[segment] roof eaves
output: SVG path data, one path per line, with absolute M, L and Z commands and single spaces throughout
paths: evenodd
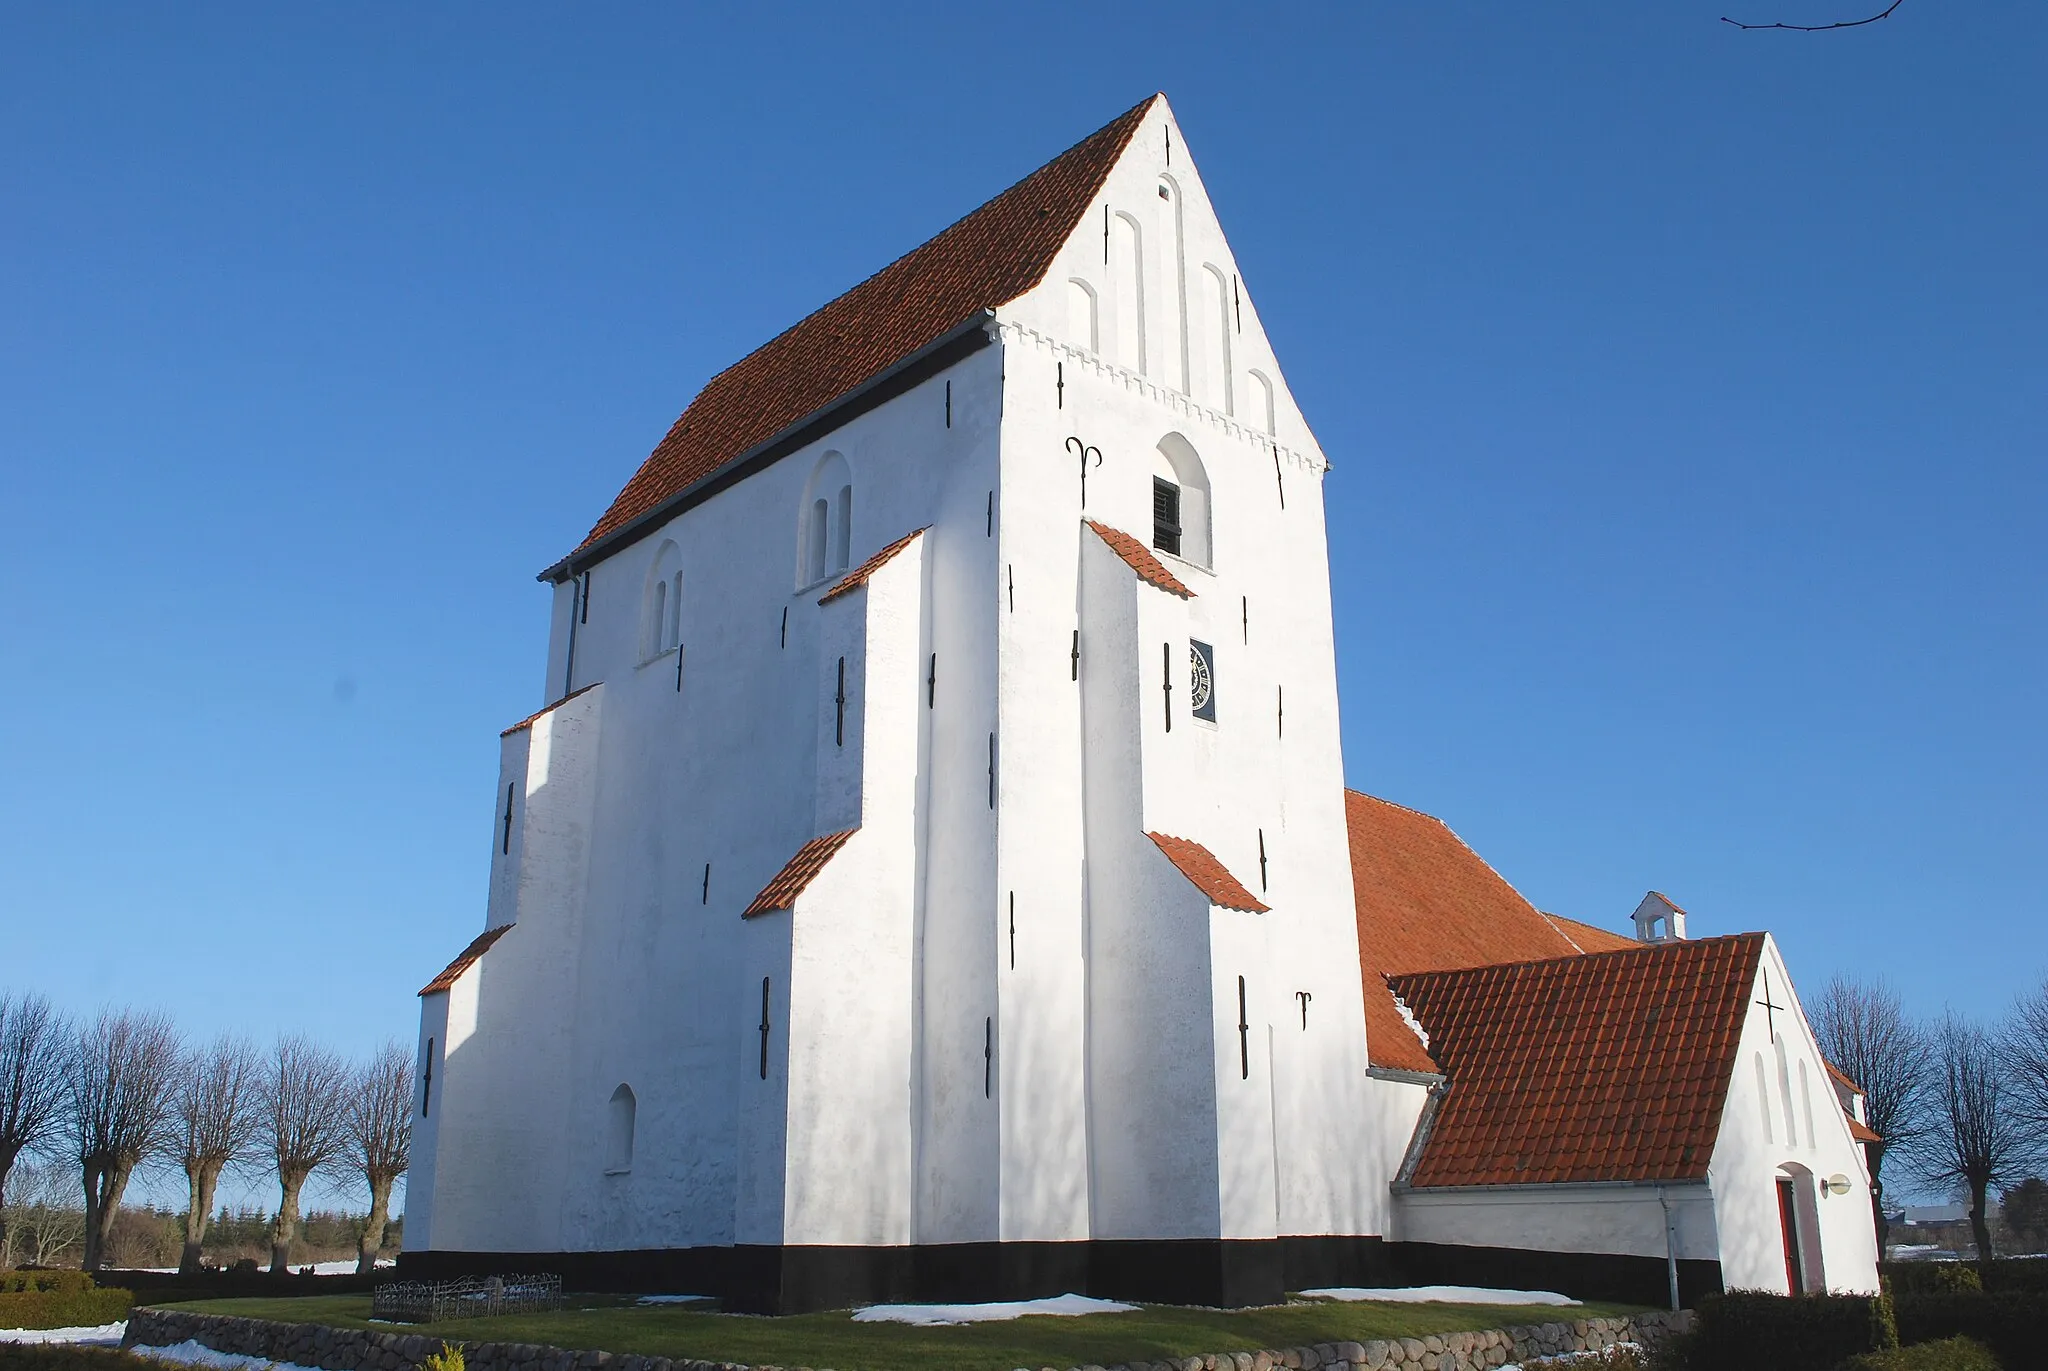
M 561 583 L 647 535 L 669 519 L 783 455 L 822 437 L 872 406 L 857 407 L 862 400 L 892 398 L 893 392 L 876 396 L 876 392 L 932 361 L 940 354 L 971 341 L 962 353 L 977 351 L 991 340 L 988 328 L 996 316 L 992 308 L 983 307 L 930 343 L 886 367 L 761 442 L 720 464 L 717 468 L 606 533 L 581 546 L 540 572 L 537 581 Z

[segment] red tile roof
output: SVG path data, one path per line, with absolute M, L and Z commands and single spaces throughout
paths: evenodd
M 1588 953 L 1604 951 L 1624 950 L 1640 945 L 1638 939 L 1558 915 L 1545 912 L 1543 917 L 1580 951 Z
M 508 737 L 512 734 L 528 728 L 545 715 L 592 689 L 602 682 L 596 682 L 571 692 L 558 700 L 501 731 L 501 737 Z
M 707 382 L 579 546 L 588 547 L 719 468 L 944 336 L 981 312 L 1015 299 L 1040 283 L 1062 246 L 1092 207 L 1105 178 L 1155 100 L 1152 96 L 930 240 L 827 304 Z
M 795 900 L 858 829 L 822 835 L 805 843 L 743 912 L 742 917 L 750 917 L 775 911 L 793 909 Z
M 1140 578 L 1157 587 L 1187 599 L 1195 598 L 1195 593 L 1175 577 L 1144 544 L 1131 535 L 1092 520 L 1086 520 L 1087 525 L 1138 574 Z
M 1863 1088 L 1836 1064 L 1823 1058 L 1823 1063 L 1832 1078 L 1843 1087 L 1855 1094 L 1866 1094 Z
M 1149 831 L 1148 836 L 1189 880 L 1206 895 L 1212 904 L 1239 911 L 1259 913 L 1268 912 L 1269 907 L 1253 896 L 1204 845 L 1194 841 Z
M 822 605 L 863 585 L 884 565 L 927 530 L 920 528 L 889 544 L 864 562 L 831 587 L 818 602 Z
M 1429 1053 L 1401 1020 L 1383 975 L 1532 960 L 1576 953 L 1580 948 L 1539 912 L 1438 818 L 1348 789 L 1345 796 L 1370 1062 L 1377 1067 L 1426 1072 L 1437 1069 Z
M 471 966 L 475 964 L 492 945 L 514 925 L 506 924 L 488 930 L 478 936 L 445 968 L 417 993 L 421 997 L 450 989 Z
M 1883 1142 L 1883 1137 L 1865 1124 L 1849 1116 L 1847 1120 L 1852 1138 L 1859 1142 L 1868 1143 Z
M 1743 934 L 1514 964 L 1391 976 L 1390 985 L 1422 1023 L 1448 1084 L 1411 1180 L 1418 1187 L 1705 1178 L 1735 1066 L 1736 1053 L 1763 950 L 1763 934 Z

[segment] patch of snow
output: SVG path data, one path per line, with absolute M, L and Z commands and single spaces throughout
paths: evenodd
M 303 1273 L 309 1270 L 315 1275 L 333 1275 L 354 1274 L 357 1268 L 357 1261 L 352 1258 L 308 1264 L 289 1268 L 296 1273 Z M 177 1274 L 180 1268 L 174 1267 L 138 1268 L 137 1270 L 154 1274 Z M 379 1258 L 374 1265 L 377 1269 L 382 1270 L 394 1267 L 397 1263 L 392 1259 Z M 269 1264 L 264 1263 L 261 1269 L 267 1273 Z
M 208 1368 L 212 1371 L 317 1371 L 317 1369 L 261 1357 L 220 1352 L 205 1346 L 194 1339 L 168 1346 L 138 1346 L 128 1349 L 131 1355 L 184 1366 Z
M 1395 994 L 1393 998 L 1397 1012 L 1403 1022 L 1415 1035 L 1420 1041 L 1426 1051 L 1429 1047 L 1429 1035 L 1406 1003 L 1399 995 Z
M 716 1297 L 690 1294 L 660 1294 L 656 1295 L 640 1295 L 635 1302 L 640 1305 L 660 1305 L 712 1301 Z
M 1365 1288 L 1345 1287 L 1314 1289 L 1300 1292 L 1303 1296 L 1349 1302 L 1446 1303 L 1459 1304 L 1575 1306 L 1582 1302 L 1554 1292 L 1440 1285 L 1394 1288 Z
M 1538 1359 L 1529 1363 L 1509 1363 L 1497 1371 L 1546 1371 L 1550 1368 L 1580 1364 L 1598 1365 L 1610 1360 L 1618 1353 L 1642 1353 L 1642 1345 L 1632 1342 L 1621 1342 L 1601 1350 L 1564 1353 Z
M 857 1322 L 897 1322 L 921 1326 L 936 1326 L 1007 1320 L 1036 1315 L 1074 1316 L 1133 1311 L 1139 1307 L 1131 1304 L 1070 1294 L 1022 1301 L 953 1305 L 877 1305 L 858 1310 L 851 1317 Z
M 0 1329 L 0 1343 L 60 1343 L 90 1346 L 118 1346 L 126 1331 L 126 1321 L 91 1327 L 70 1327 L 46 1329 Z

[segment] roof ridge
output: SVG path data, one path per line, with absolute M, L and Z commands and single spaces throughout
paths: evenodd
M 1462 976 L 1491 971 L 1509 971 L 1553 964 L 1582 965 L 1608 958 L 1666 953 L 1724 943 L 1754 940 L 1760 943 L 1767 935 L 1761 931 L 1657 942 L 1594 952 L 1581 952 L 1510 962 L 1496 962 L 1470 967 L 1399 973 L 1382 973 L 1389 982 L 1432 976 Z
M 941 230 L 828 300 L 705 381 L 575 549 L 545 577 L 618 534 L 621 546 L 647 531 L 636 526 L 672 499 L 748 452 L 911 360 L 986 312 L 1039 286 L 1091 207 L 1143 119 L 1163 97 L 1153 95 L 1058 154 Z
M 1364 799 L 1428 819 L 1441 824 L 1448 829 L 1449 825 L 1440 817 L 1358 789 L 1346 786 L 1346 792 Z

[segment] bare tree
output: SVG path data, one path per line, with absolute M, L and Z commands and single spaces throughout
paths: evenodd
M 104 1011 L 77 1035 L 66 1073 L 70 1117 L 85 1199 L 84 1269 L 99 1270 L 123 1192 L 136 1166 L 168 1144 L 181 1053 L 178 1035 L 168 1019 L 158 1012 Z
M 2037 1135 L 2048 1135 L 2048 980 L 2017 1002 L 2009 1019 L 2006 1045 L 2016 1103 Z
M 262 1125 L 282 1190 L 273 1234 L 271 1271 L 281 1273 L 288 1269 L 292 1248 L 300 1229 L 300 1196 L 307 1179 L 337 1162 L 346 1137 L 345 1114 L 349 1072 L 340 1058 L 302 1035 L 291 1035 L 280 1039 L 265 1072 L 262 1087 Z
M 1904 1 L 1894 0 L 1891 4 L 1881 12 L 1863 18 L 1817 24 L 1795 24 L 1780 22 L 1744 22 L 1723 16 L 1721 22 L 1746 30 L 1762 30 L 1771 29 L 1801 32 L 1821 32 L 1858 27 L 1875 23 L 1888 18 Z
M 80 1244 L 85 1230 L 84 1217 L 64 1167 L 56 1163 L 38 1164 L 23 1163 L 13 1171 L 7 1195 L 8 1227 L 5 1242 L 0 1244 L 0 1269 L 22 1264 L 47 1267 L 55 1264 L 64 1253 Z
M 220 1176 L 227 1165 L 246 1159 L 254 1145 L 261 1122 L 259 1098 L 262 1075 L 262 1060 L 245 1040 L 224 1036 L 190 1055 L 183 1064 L 176 1103 L 179 1160 L 188 1181 L 188 1206 L 180 1271 L 188 1275 L 200 1269 L 202 1247 Z
M 1866 1122 L 1881 1140 L 1865 1145 L 1871 1169 L 1873 1208 L 1880 1255 L 1884 1251 L 1888 1227 L 1883 1216 L 1882 1166 L 1888 1152 L 1909 1153 L 1928 1128 L 1928 1093 L 1932 1078 L 1932 1050 L 1926 1030 L 1907 1019 L 1897 990 L 1885 981 L 1868 982 L 1837 976 L 1821 990 L 1810 1019 L 1825 1057 L 1863 1088 Z
M 389 1041 L 358 1068 L 352 1085 L 345 1150 L 350 1166 L 366 1180 L 372 1201 L 359 1252 L 357 1274 L 371 1274 L 388 1225 L 390 1196 L 395 1180 L 408 1168 L 413 1106 L 413 1066 L 411 1053 L 399 1042 Z
M 65 1027 L 44 997 L 26 994 L 16 999 L 0 993 L 0 1199 L 5 1197 L 9 1174 L 23 1153 L 43 1146 L 59 1131 L 64 1100 L 64 1065 L 67 1045 Z M 8 1251 L 6 1209 L 0 1204 L 0 1252 Z
M 2018 1181 L 2040 1154 L 2040 1146 L 2013 1105 L 2007 1062 L 1998 1036 L 1961 1018 L 1951 1009 L 1933 1029 L 1935 1072 L 1931 1128 L 1917 1150 L 1922 1178 L 1933 1184 L 1960 1189 L 1967 1194 L 1979 1263 L 1988 1263 L 1993 1255 L 1986 1195 L 1992 1185 Z

